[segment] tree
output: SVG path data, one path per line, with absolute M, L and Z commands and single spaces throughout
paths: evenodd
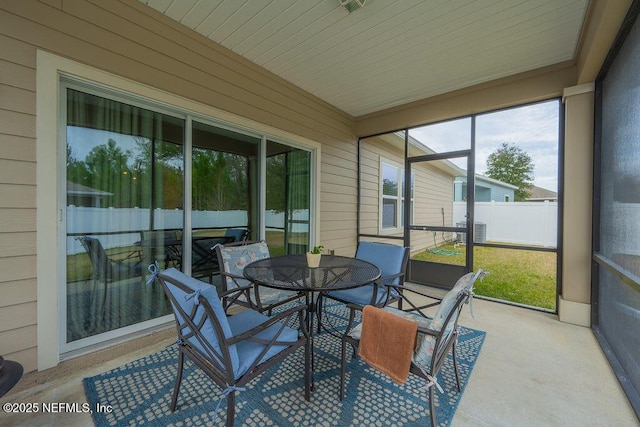
M 515 201 L 523 201 L 527 199 L 530 194 L 528 190 L 533 184 L 534 174 L 533 176 L 534 164 L 530 156 L 525 152 L 514 144 L 503 143 L 500 148 L 489 155 L 487 159 L 487 176 L 500 181 L 511 184 L 518 187 L 514 193 Z
M 123 150 L 114 139 L 110 138 L 106 144 L 97 145 L 89 152 L 84 163 L 90 178 L 89 186 L 96 189 L 112 193 L 112 197 L 109 198 L 109 206 L 118 207 L 132 207 L 132 201 L 137 199 L 137 192 L 133 191 L 132 178 L 132 171 L 128 164 L 131 154 L 128 150 Z

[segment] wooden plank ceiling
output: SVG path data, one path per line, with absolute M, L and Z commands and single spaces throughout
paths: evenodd
M 139 0 L 149 6 L 246 58 L 355 117 L 495 79 L 574 59 L 589 0 L 369 0 L 363 8 L 351 14 L 339 6 L 339 0 Z

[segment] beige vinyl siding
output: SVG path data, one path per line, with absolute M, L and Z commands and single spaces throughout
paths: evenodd
M 23 364 L 27 372 L 37 368 L 36 308 L 36 116 L 36 55 L 40 49 L 196 102 L 321 143 L 320 208 L 321 212 L 320 237 L 324 246 L 339 253 L 352 254 L 355 249 L 356 233 L 356 143 L 353 133 L 353 118 L 313 96 L 134 0 L 108 1 L 79 0 L 70 2 L 25 0 L 0 3 L 0 197 L 0 291 L 3 295 L 0 305 L 0 353 Z M 51 242 L 51 252 L 56 252 L 55 242 Z
M 362 169 L 361 189 L 361 233 L 366 234 L 378 234 L 392 236 L 403 236 L 403 229 L 392 232 L 380 229 L 381 196 L 380 183 L 380 163 L 385 162 L 403 168 L 404 162 L 404 154 L 400 147 L 393 145 L 379 137 L 374 137 L 363 140 L 361 165 Z M 415 224 L 442 226 L 441 206 L 445 208 L 445 224 L 450 227 L 453 207 L 453 176 L 442 171 L 427 163 L 419 163 L 412 166 L 412 171 L 415 175 L 415 186 L 413 215 Z M 433 234 L 429 232 L 415 231 L 411 234 L 412 254 L 433 246 Z M 436 241 L 439 245 L 443 240 L 442 233 L 437 233 Z M 387 239 L 388 242 L 398 244 L 399 240 Z
M 443 226 L 443 220 L 440 208 L 444 208 L 444 226 L 452 226 L 454 191 L 453 181 L 454 177 L 426 163 L 418 163 L 415 169 L 416 176 L 415 193 L 414 199 L 415 203 L 414 212 L 416 225 Z M 412 249 L 413 253 L 434 247 L 434 236 L 432 231 L 412 231 L 411 238 Z M 452 238 L 451 233 L 445 233 L 437 232 L 435 236 L 436 245 L 440 245 L 446 239 Z
M 35 54 L 26 52 L 27 45 L 1 34 L 0 39 L 0 51 L 3 55 L 0 64 L 0 272 L 0 354 L 8 359 L 21 361 L 26 371 L 36 369 L 36 203 L 35 78 Z

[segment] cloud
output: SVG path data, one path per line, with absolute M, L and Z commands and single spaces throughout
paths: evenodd
M 557 192 L 559 120 L 559 100 L 545 102 L 478 115 L 476 119 L 476 173 L 485 173 L 487 169 L 486 163 L 487 157 L 504 143 L 515 144 L 532 158 L 534 165 L 534 184 Z M 471 118 L 463 118 L 410 130 L 410 135 L 438 153 L 470 148 L 471 134 Z M 466 168 L 466 159 L 451 159 L 452 162 L 461 167 Z

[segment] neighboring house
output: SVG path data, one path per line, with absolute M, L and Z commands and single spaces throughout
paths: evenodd
M 113 195 L 113 193 L 98 190 L 76 183 L 67 180 L 67 203 L 70 207 L 72 205 L 78 207 L 94 207 L 99 208 L 103 206 L 101 202 L 104 197 L 108 197 Z
M 529 197 L 527 197 L 526 201 L 533 202 L 553 201 L 557 202 L 558 198 L 557 192 L 542 188 L 534 185 L 528 188 Z
M 475 202 L 514 202 L 514 193 L 518 187 L 504 182 L 481 175 L 476 174 L 475 179 Z M 454 183 L 455 202 L 466 200 L 467 184 L 467 180 L 466 176 L 457 176 Z

